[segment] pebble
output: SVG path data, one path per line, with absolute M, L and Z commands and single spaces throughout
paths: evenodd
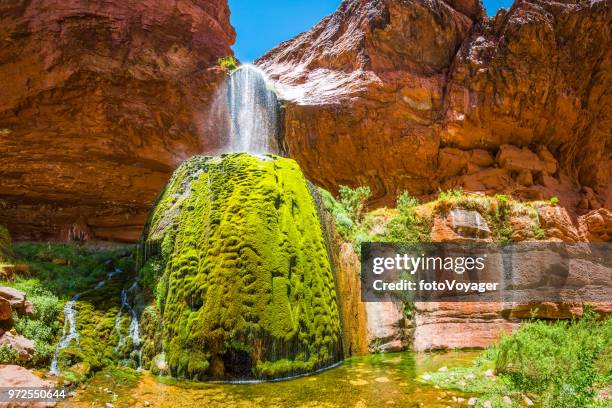
M 149 407 L 151 404 L 149 401 L 144 401 L 144 407 Z
M 423 374 L 425 375 L 421 375 L 421 378 L 426 381 L 427 381 L 431 380 L 432 376 L 428 374 Z
M 493 377 L 494 375 L 494 371 L 491 369 L 490 369 L 485 372 L 485 376 L 489 377 Z
M 478 398 L 473 397 L 469 398 L 469 399 L 467 403 L 469 406 L 473 406 L 476 405 L 477 399 Z
M 483 404 L 483 408 L 493 408 L 493 406 L 491 402 L 492 401 L 485 401 Z
M 471 373 L 464 375 L 464 378 L 469 380 L 470 379 L 475 379 L 476 377 L 476 375 L 472 373 Z
M 526 396 L 523 397 L 525 405 L 529 406 L 533 406 L 534 405 L 533 401 Z
M 510 405 L 512 405 L 512 399 L 508 396 L 504 396 L 502 400 L 505 404 Z
M 111 403 L 107 402 L 106 404 L 105 402 L 105 407 L 108 408 L 114 408 L 114 405 Z
M 445 366 L 441 367 L 437 370 L 440 372 L 444 372 L 448 371 L 448 368 Z

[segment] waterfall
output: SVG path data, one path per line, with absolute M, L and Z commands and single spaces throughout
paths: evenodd
M 232 72 L 228 80 L 228 105 L 230 121 L 230 137 L 228 151 L 237 152 L 245 152 L 257 154 L 271 153 L 280 154 L 279 141 L 280 106 L 277 97 L 265 75 L 262 71 L 251 65 L 244 65 Z
M 116 275 L 122 272 L 120 268 L 115 268 L 114 271 L 107 274 L 105 279 L 97 283 L 93 288 L 80 293 L 75 294 L 70 301 L 66 302 L 63 309 L 64 315 L 64 323 L 61 337 L 55 350 L 50 367 L 50 373 L 55 375 L 59 374 L 58 358 L 60 351 L 68 347 L 73 340 L 78 343 L 80 335 L 77 328 L 77 312 L 76 308 L 78 300 L 84 295 L 102 287 L 111 279 Z
M 77 294 L 69 301 L 64 306 L 64 322 L 62 336 L 55 350 L 51 364 L 50 371 L 53 374 L 59 374 L 58 363 L 58 357 L 61 350 L 69 346 L 74 339 L 78 344 L 79 338 L 79 334 L 76 325 L 76 302 L 81 294 Z
M 130 293 L 134 294 L 138 288 L 136 280 L 129 289 L 122 289 L 121 294 L 121 307 L 115 319 L 115 329 L 119 337 L 119 340 L 115 350 L 120 351 L 125 344 L 127 338 L 132 339 L 132 353 L 136 354 L 138 366 L 137 368 L 140 369 L 142 365 L 142 353 L 140 348 L 141 342 L 139 331 L 139 323 L 138 314 L 135 305 L 133 306 L 129 299 L 129 295 Z M 125 311 L 130 319 L 127 335 L 127 337 L 122 334 L 121 327 L 122 317 Z

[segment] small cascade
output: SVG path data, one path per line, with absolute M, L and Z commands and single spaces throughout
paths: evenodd
M 136 281 L 127 289 L 122 289 L 121 294 L 121 307 L 115 319 L 115 330 L 119 336 L 119 340 L 115 350 L 119 352 L 125 345 L 128 338 L 131 339 L 132 345 L 132 349 L 131 356 L 136 356 L 138 365 L 137 369 L 140 369 L 142 365 L 141 341 L 139 329 L 139 322 L 137 309 L 134 304 L 134 300 L 130 301 L 130 293 L 133 299 L 138 287 L 138 285 Z M 124 314 L 127 314 L 130 320 L 127 335 L 123 335 L 121 325 Z
M 97 283 L 93 288 L 80 293 L 75 294 L 72 299 L 65 304 L 63 309 L 64 315 L 64 323 L 62 332 L 62 336 L 59 341 L 53 356 L 50 368 L 50 373 L 55 375 L 59 374 L 58 358 L 61 351 L 69 346 L 73 340 L 78 344 L 80 335 L 77 328 L 77 309 L 76 311 L 77 302 L 82 296 L 93 291 L 101 288 L 111 279 L 116 275 L 122 272 L 120 268 L 115 268 L 114 271 L 107 274 L 105 279 Z
M 81 294 L 77 294 L 69 301 L 64 306 L 64 322 L 62 336 L 55 350 L 51 364 L 50 371 L 53 374 L 59 374 L 58 361 L 59 352 L 69 346 L 74 339 L 78 345 L 79 335 L 76 325 L 76 317 L 77 313 L 76 308 L 76 302 Z
M 260 69 L 248 64 L 242 66 L 231 73 L 228 82 L 228 105 L 230 120 L 230 138 L 228 151 L 261 154 L 269 153 L 280 154 L 279 141 L 280 106 L 277 97 L 265 75 Z

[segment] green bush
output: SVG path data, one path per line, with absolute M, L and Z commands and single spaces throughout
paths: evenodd
M 339 186 L 339 199 L 338 201 L 343 208 L 345 212 L 354 223 L 357 224 L 361 221 L 366 202 L 371 197 L 371 191 L 369 187 L 360 186 L 354 189 L 346 186 Z
M 226 56 L 218 59 L 218 65 L 223 68 L 230 72 L 234 71 L 238 68 L 238 64 L 234 57 L 232 56 Z
M 471 367 L 457 367 L 444 372 L 429 373 L 429 381 L 443 388 L 452 389 L 479 396 L 476 407 L 484 407 L 484 401 L 490 401 L 493 407 L 522 406 L 524 396 L 528 395 L 538 406 L 560 408 L 598 407 L 609 406 L 596 398 L 597 390 L 609 387 L 612 377 L 612 317 L 601 321 L 591 310 L 586 310 L 584 317 L 578 321 L 533 321 L 524 323 L 518 331 L 511 335 L 502 337 L 499 344 L 492 346 L 480 355 Z M 493 368 L 498 376 L 492 377 L 485 373 Z M 513 404 L 504 402 L 509 396 Z
M 426 242 L 430 240 L 429 233 L 431 228 L 430 221 L 423 217 L 419 217 L 415 209 L 419 205 L 419 201 L 415 198 L 411 197 L 408 192 L 404 192 L 397 197 L 396 206 L 400 214 L 391 220 L 387 226 L 387 232 L 383 240 L 390 242 Z
M 557 321 L 552 323 L 537 321 L 523 325 L 520 330 L 513 335 L 503 337 L 499 343 L 495 370 L 500 374 L 508 377 L 515 388 L 540 394 L 544 406 L 567 407 L 576 407 L 587 406 L 596 394 L 594 387 L 597 383 L 609 381 L 611 373 L 610 366 L 612 359 L 612 319 L 598 321 L 594 312 L 587 310 L 580 321 Z
M 18 352 L 12 348 L 7 346 L 0 346 L 0 364 L 13 364 L 17 363 L 19 359 Z

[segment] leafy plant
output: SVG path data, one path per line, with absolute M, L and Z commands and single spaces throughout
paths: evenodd
M 445 191 L 441 190 L 438 191 L 438 200 L 440 201 L 444 201 L 452 199 L 460 198 L 463 194 L 463 191 L 460 189 L 450 189 Z
M 18 352 L 12 348 L 7 346 L 0 346 L 0 364 L 13 364 L 17 363 L 19 359 Z
M 369 187 L 365 186 L 358 187 L 353 189 L 347 186 L 339 186 L 339 202 L 343 207 L 345 212 L 354 223 L 359 223 L 362 219 L 362 214 L 367 201 L 371 195 L 371 191 Z
M 556 206 L 559 202 L 559 201 L 558 197 L 554 196 L 550 198 L 550 201 L 549 199 L 551 205 Z
M 481 401 L 491 401 L 493 406 L 509 406 L 504 397 L 509 396 L 513 402 L 511 406 L 519 406 L 518 401 L 522 402 L 526 393 L 536 402 L 538 406 L 568 408 L 605 406 L 596 401 L 597 390 L 609 386 L 612 373 L 612 319 L 599 320 L 597 315 L 586 307 L 582 320 L 547 322 L 534 320 L 524 323 L 518 331 L 511 335 L 502 335 L 500 343 L 489 348 L 476 359 L 472 367 L 459 367 L 443 372 L 430 373 L 430 381 L 444 388 L 456 389 L 462 392 L 479 394 L 477 406 L 482 406 Z M 485 372 L 494 370 L 497 376 L 493 378 Z
M 217 62 L 219 66 L 223 68 L 229 72 L 231 72 L 237 69 L 238 68 L 238 64 L 237 62 L 233 56 L 227 56 L 219 58 Z

